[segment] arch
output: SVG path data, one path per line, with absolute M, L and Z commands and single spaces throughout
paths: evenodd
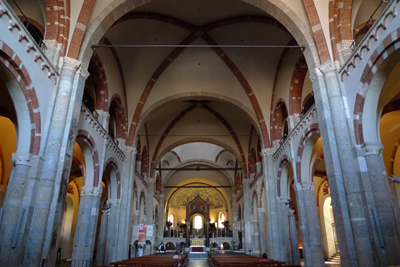
M 109 185 L 107 185 L 108 190 L 109 194 L 109 199 L 120 199 L 121 193 L 121 185 L 120 180 L 121 182 L 118 162 L 114 159 L 116 158 L 111 157 L 105 162 L 104 166 L 106 166 L 105 169 L 110 167 L 110 178 Z
M 92 75 L 95 88 L 96 102 L 96 107 L 95 105 L 96 110 L 107 111 L 108 111 L 108 107 L 107 103 L 108 99 L 108 90 L 107 79 L 103 64 L 100 57 L 95 53 L 93 53 L 88 70 L 91 75 Z
M 289 113 L 290 115 L 299 114 L 301 113 L 301 99 L 304 82 L 308 69 L 305 60 L 304 56 L 302 56 L 297 62 L 294 69 L 291 80 L 291 86 L 289 102 Z
M 147 148 L 145 145 L 143 148 L 142 158 L 141 173 L 143 174 L 147 174 L 148 176 L 149 172 L 149 157 L 148 153 Z
M 39 155 L 41 147 L 41 118 L 39 102 L 37 97 L 35 88 L 32 84 L 31 78 L 20 58 L 18 56 L 8 45 L 2 42 L 0 53 L 0 62 L 4 63 L 0 65 L 0 79 L 3 81 L 8 81 L 6 86 L 14 103 L 14 107 L 17 114 L 18 124 L 17 136 L 18 136 L 17 152 L 28 152 L 34 155 Z M 27 147 L 30 151 L 25 151 Z
M 99 166 L 99 157 L 95 142 L 93 138 L 87 131 L 83 130 L 78 130 L 76 141 L 80 146 L 85 157 L 86 167 L 86 175 L 84 178 L 84 185 L 92 185 L 97 188 L 99 184 L 99 177 L 100 173 Z
M 363 71 L 360 85 L 355 99 L 354 112 L 354 126 L 356 141 L 356 143 L 360 145 L 366 141 L 371 142 L 378 142 L 379 138 L 378 129 L 378 120 L 380 117 L 381 110 L 378 111 L 378 105 L 381 92 L 386 79 L 397 64 L 397 59 L 400 54 L 400 50 L 398 48 L 398 44 L 400 41 L 400 32 L 394 31 L 387 36 L 373 52 L 370 61 L 372 65 L 366 65 Z M 378 74 L 379 79 L 374 79 Z
M 288 117 L 288 112 L 287 107 L 284 100 L 283 99 L 279 99 L 276 105 L 274 110 L 272 123 L 271 128 L 271 140 L 281 140 L 283 137 L 283 129 L 282 129 L 287 122 L 286 121 L 287 115 Z
M 316 141 L 320 136 L 319 131 L 318 125 L 319 124 L 315 123 L 310 125 L 308 129 L 305 130 L 299 142 L 298 147 L 297 155 L 296 168 L 297 181 L 298 183 L 302 182 L 302 178 L 308 177 L 310 179 L 311 172 L 310 167 L 310 159 L 313 148 Z
M 144 223 L 144 221 L 146 217 L 146 199 L 145 194 L 143 190 L 142 189 L 140 194 L 139 201 L 139 223 Z
M 113 105 L 114 105 L 115 112 L 116 118 L 116 137 L 126 139 L 127 137 L 127 132 L 124 130 L 127 129 L 127 120 L 126 118 L 124 109 L 121 98 L 118 94 L 114 94 L 111 98 L 110 103 L 110 110 Z
M 278 197 L 281 197 L 282 195 L 282 191 L 281 193 L 282 187 L 281 185 L 287 184 L 287 180 L 286 183 L 281 183 L 282 177 L 282 172 L 283 170 L 285 175 L 286 174 L 284 170 L 286 164 L 287 164 L 291 167 L 289 168 L 293 168 L 290 158 L 286 155 L 283 155 L 280 160 L 280 161 L 277 174 L 277 191 Z

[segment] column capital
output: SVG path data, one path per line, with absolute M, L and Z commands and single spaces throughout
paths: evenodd
M 278 197 L 278 199 L 280 203 L 284 203 L 285 204 L 290 202 L 291 200 L 291 198 L 289 197 Z
M 120 200 L 118 199 L 111 199 L 107 200 L 107 203 L 112 206 L 117 206 L 119 204 Z
M 12 160 L 13 166 L 19 165 L 23 165 L 30 166 L 32 165 L 31 161 L 32 155 L 29 153 L 13 153 L 12 156 Z
M 81 75 L 84 80 L 86 80 L 90 75 L 90 74 L 86 67 L 82 64 L 81 63 L 78 69 L 77 68 L 77 73 Z
M 274 154 L 274 150 L 271 146 L 270 148 L 266 148 L 261 150 L 261 153 L 260 153 L 262 157 L 271 156 Z
M 148 177 L 150 178 L 145 178 L 146 183 L 149 185 L 149 188 L 150 186 L 155 184 L 155 179 L 153 178 Z
M 94 196 L 101 197 L 102 193 L 103 190 L 101 186 L 99 187 L 95 187 L 86 185 L 81 188 L 81 196 Z
M 63 64 L 63 68 L 66 69 L 70 69 L 74 71 L 75 72 L 79 69 L 82 63 L 81 62 L 81 61 L 68 57 L 64 57 Z
M 245 185 L 250 184 L 250 179 L 243 179 L 242 184 Z
M 238 196 L 237 194 L 232 194 L 231 199 L 233 200 L 237 200 Z
M 327 61 L 320 66 L 319 69 L 323 74 L 324 75 L 329 74 L 327 73 L 335 72 L 336 74 L 336 67 L 334 62 L 330 60 Z
M 312 182 L 300 182 L 302 183 L 297 183 L 295 187 L 296 190 L 305 191 L 310 190 L 310 191 L 314 190 L 314 183 Z

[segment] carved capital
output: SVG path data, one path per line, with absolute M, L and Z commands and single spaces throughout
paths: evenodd
M 310 190 L 308 191 L 314 190 L 314 183 L 312 182 L 303 182 L 301 183 L 297 183 L 295 187 L 296 190 L 299 191 L 305 191 Z
M 285 204 L 290 202 L 292 200 L 288 197 L 280 197 L 278 198 L 280 203 L 284 203 Z
M 31 166 L 32 165 L 31 162 L 32 155 L 29 153 L 13 153 L 12 156 L 12 162 L 14 166 L 21 165 Z
M 87 186 L 83 186 L 81 189 L 81 196 L 94 196 L 101 197 L 103 189 L 102 188 L 102 187 Z
M 118 205 L 120 201 L 119 199 L 109 199 L 108 201 L 107 199 L 107 203 L 109 206 L 110 204 L 112 208 L 114 205 L 114 207 Z
M 262 157 L 271 156 L 273 155 L 274 151 L 272 147 L 270 148 L 262 149 L 260 154 L 261 154 Z
M 346 50 L 351 50 L 351 48 L 350 48 L 353 42 L 353 40 L 342 40 L 337 46 L 338 53 L 340 53 Z
M 336 75 L 336 66 L 334 62 L 330 60 L 327 61 L 321 65 L 319 69 L 320 69 L 320 70 L 323 74 L 324 75 L 328 74 L 329 73 L 334 72 Z
M 64 69 L 70 69 L 76 72 L 81 65 L 81 61 L 72 58 L 66 57 L 64 57 L 63 66 Z
M 242 184 L 245 185 L 250 184 L 250 179 L 243 179 Z

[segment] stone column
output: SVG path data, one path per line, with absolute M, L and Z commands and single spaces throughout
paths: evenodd
M 102 210 L 102 215 L 100 229 L 97 246 L 97 256 L 96 260 L 95 265 L 104 265 L 104 261 L 106 248 L 107 228 L 108 222 L 109 212 L 108 208 L 107 210 Z
M 116 254 L 118 231 L 118 221 L 120 210 L 120 200 L 118 199 L 110 199 L 106 201 L 109 206 L 110 206 L 109 213 L 107 228 L 106 244 L 104 260 L 104 265 L 109 265 L 111 261 L 112 262 L 116 260 Z
M 266 230 L 265 224 L 265 220 L 266 212 L 265 208 L 259 208 L 258 211 L 258 227 L 259 231 L 260 247 L 260 253 L 262 256 L 262 253 L 266 253 L 267 249 L 266 240 L 266 233 L 265 228 Z
M 165 242 L 163 241 L 164 235 L 164 228 L 165 230 L 164 222 L 164 218 L 165 200 L 165 196 L 164 194 L 160 194 L 159 197 L 159 201 L 158 220 L 158 234 L 157 234 L 159 238 L 157 239 L 161 242 L 158 243 Z
M 237 215 L 238 214 L 237 195 L 238 194 L 232 194 L 232 215 L 233 225 L 232 223 L 233 229 L 232 228 L 233 234 L 233 242 L 235 242 L 235 244 L 239 245 L 238 230 L 240 228 Z
M 322 65 L 320 69 L 311 70 L 311 74 L 310 78 L 313 83 L 314 94 L 319 124 L 321 135 L 330 138 L 322 138 L 326 169 L 329 182 L 338 240 L 341 253 L 342 266 L 375 266 L 373 250 L 370 219 L 366 213 L 364 200 L 361 192 L 362 188 L 360 179 L 357 170 L 357 163 L 354 159 L 353 145 L 350 133 L 349 124 L 353 122 L 345 115 L 350 112 L 344 104 L 344 99 L 337 74 L 334 63 L 329 61 Z
M 263 162 L 263 166 L 264 182 L 266 199 L 267 207 L 267 228 L 269 248 L 268 255 L 271 259 L 279 260 L 281 259 L 280 250 L 280 245 L 279 232 L 277 231 L 278 227 L 277 204 L 277 193 L 276 189 L 277 187 L 274 168 L 273 155 L 273 148 L 266 148 L 268 149 L 263 149 L 261 153 Z
M 23 221 L 30 209 L 24 205 L 24 201 L 29 190 L 33 190 L 28 182 L 28 178 L 31 167 L 31 161 L 32 155 L 28 153 L 14 153 L 12 156 L 13 167 L 10 176 L 8 187 L 8 191 L 5 198 L 4 205 L 1 211 L 0 244 L 0 266 L 22 266 L 24 251 L 24 244 L 20 242 L 22 241 L 21 230 L 23 226 Z
M 108 132 L 108 128 L 110 115 L 108 112 L 101 110 L 96 110 L 96 111 L 98 115 L 97 119 L 104 129 Z
M 70 58 L 64 58 L 63 67 L 58 86 L 50 122 L 49 131 L 45 143 L 44 160 L 40 172 L 38 189 L 33 210 L 32 218 L 29 224 L 29 231 L 27 241 L 26 255 L 24 259 L 24 266 L 39 266 L 44 260 L 50 267 L 55 264 L 58 242 L 62 224 L 69 173 L 72 162 L 72 158 L 83 93 L 84 82 L 88 75 L 88 73 L 85 68 L 81 66 L 81 62 Z
M 308 182 L 303 182 L 300 184 L 296 183 L 295 187 L 297 203 L 298 207 L 299 215 L 300 226 L 303 248 L 303 253 L 306 266 L 325 266 L 324 256 L 320 232 L 318 213 L 316 203 L 314 187 L 314 183 Z
M 243 182 L 243 206 L 244 214 L 243 218 L 244 228 L 243 234 L 244 238 L 243 246 L 245 253 L 249 253 L 249 250 L 253 250 L 252 229 L 252 217 L 253 217 L 251 213 L 251 202 L 250 187 L 249 189 L 250 183 L 250 179 L 244 179 Z
M 124 147 L 125 157 L 122 169 L 121 180 L 121 199 L 120 208 L 122 212 L 120 212 L 119 221 L 118 225 L 119 225 L 118 235 L 117 250 L 116 260 L 120 260 L 127 259 L 129 254 L 129 245 L 130 221 L 132 209 L 133 193 L 133 181 L 132 177 L 134 176 L 134 164 L 136 160 L 136 156 L 137 150 L 132 147 Z
M 289 208 L 290 198 L 283 197 L 279 197 L 279 218 L 280 222 L 279 225 L 279 229 L 281 241 L 281 248 L 282 254 L 281 252 L 282 258 L 280 259 L 288 264 L 292 264 L 292 254 L 291 256 L 292 247 L 290 241 L 289 220 Z M 295 250 L 299 249 L 296 246 Z
M 288 124 L 288 132 L 290 133 L 300 121 L 300 118 L 298 114 L 293 114 L 295 115 L 289 115 L 286 120 Z
M 192 245 L 190 243 L 190 221 L 186 220 L 186 242 L 187 246 L 188 246 Z
M 147 178 L 146 181 L 148 185 L 147 192 L 146 197 L 147 195 L 146 204 L 146 216 L 147 232 L 146 239 L 150 241 L 152 246 L 151 246 L 149 254 L 150 253 L 151 254 L 153 250 L 155 241 L 154 224 L 153 220 L 154 204 L 155 184 L 155 179 L 153 178 Z M 151 229 L 152 227 L 153 231 L 149 231 L 149 227 Z M 142 255 L 146 255 L 146 251 L 144 249 L 144 254 Z
M 207 222 L 205 222 L 206 232 L 206 242 L 205 246 L 208 247 L 210 247 L 209 237 L 209 233 L 210 223 L 209 221 Z
M 392 202 L 390 190 L 382 155 L 382 145 L 375 143 L 364 143 L 359 149 L 365 159 L 370 186 L 372 195 L 366 195 L 373 198 L 369 201 L 373 203 L 370 207 L 374 221 L 373 231 L 374 229 L 378 238 L 379 247 L 384 251 L 383 253 L 386 257 L 386 264 L 390 266 L 400 265 L 400 252 L 399 243 L 396 226 L 396 220 L 394 212 L 396 205 Z M 365 172 L 362 168 L 360 171 Z M 357 157 L 361 160 L 363 158 Z
M 81 189 L 81 193 L 79 205 L 79 210 L 76 227 L 72 255 L 72 262 L 71 266 L 74 267 L 91 265 L 94 248 L 96 236 L 98 217 L 100 205 L 100 200 L 102 193 L 102 187 L 84 186 Z
M 300 258 L 298 248 L 299 247 L 298 240 L 296 224 L 294 213 L 294 211 L 293 210 L 289 210 L 289 215 L 288 213 L 290 229 L 291 254 L 292 262 L 293 265 L 300 265 Z

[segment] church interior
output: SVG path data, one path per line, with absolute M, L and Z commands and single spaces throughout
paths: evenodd
M 198 252 L 230 251 L 260 257 L 264 252 L 272 259 L 294 265 L 321 266 L 334 261 L 342 266 L 400 266 L 400 79 L 400 0 L 39 0 L 0 0 L 0 266 L 106 266 L 113 262 L 160 253 L 160 244 L 164 244 L 167 251 Z

